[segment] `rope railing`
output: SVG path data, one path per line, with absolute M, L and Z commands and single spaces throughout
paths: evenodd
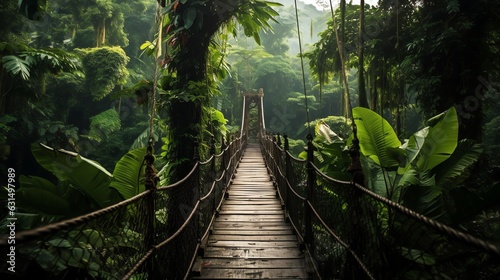
M 84 215 L 42 227 L 16 233 L 16 265 L 14 275 L 5 268 L 10 258 L 6 253 L 0 256 L 2 270 L 0 277 L 6 279 L 13 276 L 22 279 L 167 279 L 189 279 L 190 268 L 196 256 L 202 253 L 200 249 L 223 199 L 237 165 L 246 146 L 246 132 L 229 144 L 221 148 L 221 153 L 216 155 L 214 148 L 209 159 L 203 162 L 196 162 L 190 173 L 183 180 L 168 185 L 150 189 L 136 196 L 106 208 Z M 0 243 L 3 252 L 7 252 L 10 247 L 8 235 L 1 235 Z
M 324 174 L 310 161 L 313 170 L 308 172 L 307 161 L 293 157 L 288 150 L 288 142 L 286 136 L 283 149 L 278 143 L 279 135 L 275 136 L 263 134 L 260 141 L 266 163 L 277 186 L 281 198 L 286 206 L 287 216 L 307 251 L 315 270 L 314 279 L 493 279 L 499 275 L 500 247 L 496 244 L 438 222 L 377 194 L 356 183 L 336 180 Z

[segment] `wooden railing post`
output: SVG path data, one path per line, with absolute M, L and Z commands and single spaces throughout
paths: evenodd
M 284 134 L 283 137 L 284 137 L 284 141 L 285 165 L 285 178 L 284 195 L 283 193 L 285 206 L 289 205 L 288 186 L 287 181 L 293 174 L 291 168 L 291 161 L 289 153 L 288 154 L 289 148 L 289 142 L 287 134 Z
M 210 153 L 213 158 L 212 159 L 210 170 L 210 174 L 211 182 L 214 182 L 217 178 L 218 177 L 216 167 L 216 157 L 215 159 L 216 151 L 216 144 L 215 137 L 212 137 L 212 142 L 210 150 Z M 212 211 L 214 211 L 215 213 L 216 207 L 216 202 L 217 194 L 218 193 L 214 192 L 212 202 Z M 218 188 L 214 189 L 217 190 L 217 189 Z
M 155 245 L 154 234 L 155 209 L 156 195 L 156 186 L 158 177 L 154 167 L 154 157 L 152 153 L 153 140 L 151 137 L 149 140 L 149 145 L 147 149 L 147 153 L 145 156 L 146 168 L 145 177 L 145 187 L 146 191 L 150 190 L 150 194 L 147 198 L 146 215 L 146 226 L 144 236 L 145 247 L 147 250 L 151 249 Z M 151 256 L 147 261 L 145 265 L 149 280 L 154 279 L 154 256 Z
M 314 147 L 312 141 L 313 138 L 311 134 L 308 134 L 307 137 L 308 142 L 307 145 L 307 161 L 306 165 L 307 177 L 307 198 L 304 202 L 305 214 L 305 237 L 304 239 L 306 244 L 311 245 L 314 240 L 312 228 L 312 210 L 307 203 L 313 198 L 315 182 L 315 172 L 313 168 L 314 156 Z

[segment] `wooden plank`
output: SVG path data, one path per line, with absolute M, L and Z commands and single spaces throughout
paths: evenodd
M 223 211 L 239 211 L 237 210 L 246 211 L 252 210 L 265 211 L 277 211 L 282 210 L 282 209 L 281 205 L 233 205 L 231 206 L 222 206 L 221 209 Z
M 212 227 L 214 229 L 228 229 L 236 231 L 241 230 L 286 230 L 290 229 L 290 225 L 285 224 L 281 224 L 269 223 L 270 224 L 254 223 L 214 223 Z
M 235 235 L 222 235 L 214 234 L 214 235 L 209 236 L 215 240 L 236 241 L 296 241 L 297 239 L 298 238 L 294 235 L 288 234 L 290 235 Z
M 222 247 L 238 249 L 249 248 L 296 248 L 299 246 L 298 242 L 288 241 L 241 241 L 227 240 L 209 239 L 207 245 L 213 247 Z
M 290 268 L 286 269 L 222 269 L 203 269 L 200 277 L 193 277 L 193 279 L 309 279 L 307 274 L 304 269 L 298 268 Z
M 303 259 L 304 257 L 303 253 L 296 248 L 268 248 L 246 249 L 232 248 L 210 247 L 206 247 L 204 257 L 209 258 L 232 258 L 255 259 Z
M 282 268 L 288 268 L 292 267 L 297 268 L 305 267 L 305 261 L 301 259 L 257 259 L 253 260 L 239 259 L 224 259 L 210 258 L 206 258 L 201 264 L 202 268 L 209 268 L 213 269 L 222 268 L 228 269 L 237 268 L 271 268 L 275 269 Z
M 284 221 L 284 216 L 282 215 L 277 215 L 279 216 L 273 215 L 254 215 L 256 216 L 248 215 L 222 215 L 218 218 L 223 221 L 253 221 L 257 222 L 262 221 Z
M 247 231 L 239 230 L 225 230 L 219 229 L 215 230 L 215 228 L 212 232 L 213 234 L 224 235 L 245 235 L 249 236 L 253 235 L 258 236 L 258 235 L 262 236 L 271 235 L 284 235 L 293 234 L 293 230 L 245 230 Z
M 221 215 L 281 215 L 279 214 L 284 215 L 284 211 L 282 210 L 276 211 L 278 210 L 222 210 L 218 213 Z
M 229 199 L 225 200 L 223 206 L 226 205 L 249 205 L 247 204 L 256 205 L 281 205 L 281 203 L 276 199 L 261 200 L 240 198 L 241 199 Z

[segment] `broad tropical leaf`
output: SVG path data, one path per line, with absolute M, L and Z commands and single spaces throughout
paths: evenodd
M 12 55 L 7 55 L 2 57 L 2 61 L 3 67 L 7 72 L 12 74 L 14 75 L 18 75 L 24 80 L 29 80 L 30 76 L 30 67 L 31 65 L 30 60 L 21 58 L 21 57 L 16 56 Z
M 402 145 L 390 124 L 378 114 L 368 109 L 361 107 L 353 108 L 353 115 L 357 128 L 358 128 L 357 135 L 360 142 L 360 147 L 362 154 L 370 158 L 378 164 L 379 164 L 383 167 L 393 167 L 398 166 L 398 160 L 394 153 L 388 151 L 389 148 L 396 148 Z
M 318 121 L 315 128 L 315 133 L 317 136 L 321 136 L 329 143 L 331 143 L 337 141 L 342 141 L 343 143 L 343 139 L 337 135 L 334 131 L 332 131 L 328 125 L 322 121 Z
M 96 162 L 81 156 L 78 154 L 63 150 L 55 150 L 44 145 L 32 145 L 32 152 L 35 158 L 40 165 L 52 173 L 61 181 L 69 181 L 74 188 L 76 188 L 88 196 L 97 206 L 102 208 L 111 204 L 111 200 L 112 194 L 109 186 L 112 176 L 106 169 Z
M 126 199 L 130 198 L 144 191 L 144 169 L 143 161 L 147 148 L 145 147 L 130 151 L 119 160 L 116 165 L 113 174 L 113 179 L 110 186 L 115 189 Z
M 480 157 L 483 151 L 482 145 L 471 140 L 465 139 L 458 143 L 458 145 L 451 157 L 435 168 L 434 172 L 435 172 L 437 180 L 437 185 L 442 187 L 451 186 L 456 186 L 460 180 L 469 176 L 468 170 Z
M 453 107 L 433 119 L 437 119 L 439 121 L 433 126 L 431 126 L 425 136 L 425 140 L 420 151 L 417 162 L 417 166 L 420 171 L 425 171 L 430 170 L 450 157 L 457 145 L 458 139 L 458 131 L 459 125 L 456 111 L 454 107 Z
M 423 180 L 426 181 L 415 185 L 407 186 L 403 192 L 402 200 L 403 199 L 402 205 L 432 219 L 438 220 L 442 221 L 443 218 L 446 213 L 443 203 L 442 198 L 442 190 L 435 186 L 430 186 L 435 184 L 434 177 L 429 178 Z
M 406 258 L 410 260 L 420 264 L 429 266 L 437 264 L 436 263 L 436 259 L 435 257 L 420 250 L 403 247 L 402 246 L 399 250 L 401 251 L 401 255 Z
M 25 211 L 32 213 L 47 215 L 64 216 L 71 211 L 71 205 L 63 198 L 62 194 L 53 183 L 43 178 L 35 176 L 29 177 L 22 175 L 19 179 L 20 187 L 16 192 L 16 206 Z
M 363 173 L 366 178 L 365 186 L 369 189 L 378 194 L 384 197 L 388 198 L 388 192 L 390 183 L 385 176 L 383 168 L 378 164 L 377 164 L 370 158 L 365 156 L 361 156 L 360 159 L 361 165 L 363 169 Z

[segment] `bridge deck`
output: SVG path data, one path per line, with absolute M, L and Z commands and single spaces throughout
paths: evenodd
M 203 257 L 198 257 L 193 268 L 194 279 L 309 279 L 306 272 L 304 255 L 299 249 L 299 245 L 290 225 L 285 222 L 284 213 L 276 196 L 276 190 L 269 178 L 259 146 L 250 144 L 245 152 L 234 179 L 228 191 L 228 197 L 222 205 L 219 217 L 215 221 Z

